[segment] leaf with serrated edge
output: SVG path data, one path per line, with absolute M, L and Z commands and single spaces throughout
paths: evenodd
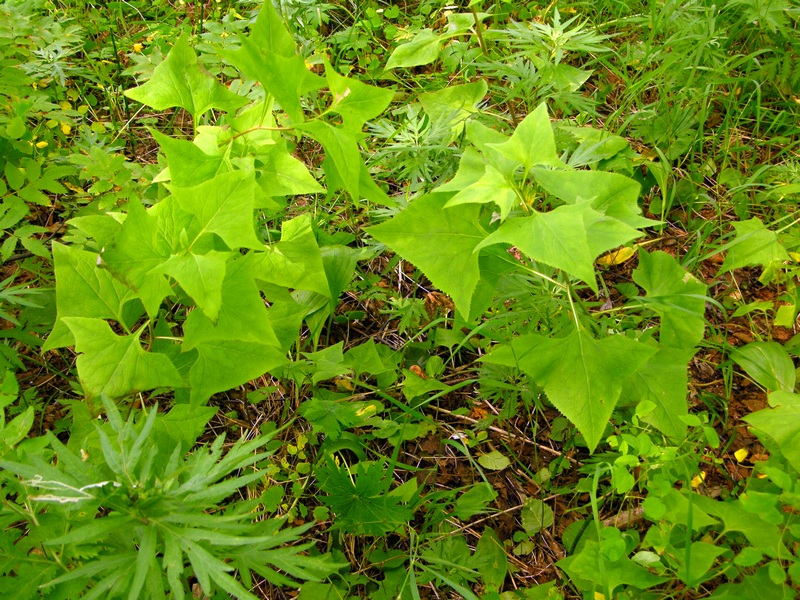
M 680 418 L 688 413 L 688 364 L 695 352 L 693 349 L 661 348 L 631 377 L 624 382 L 620 403 L 638 403 L 644 401 L 651 401 L 656 406 L 652 411 L 640 417 L 643 421 L 655 427 L 665 435 L 677 439 L 682 439 L 686 432 L 686 425 Z
M 602 253 L 641 236 L 641 232 L 617 220 L 607 217 L 593 209 L 586 203 L 565 205 L 547 213 L 537 213 L 532 216 L 509 219 L 478 245 L 476 249 L 499 243 L 507 243 L 513 245 L 533 259 L 562 270 L 585 281 L 592 289 L 597 290 L 595 278 L 594 261 Z
M 44 351 L 74 344 L 74 338 L 61 319 L 72 316 L 105 318 L 122 321 L 123 305 L 136 298 L 136 294 L 123 284 L 114 279 L 111 273 L 97 267 L 97 255 L 74 247 L 53 243 L 53 253 L 55 265 L 57 320 L 53 330 L 44 346 Z
M 478 223 L 479 206 L 467 205 L 445 208 L 448 195 L 432 194 L 414 201 L 409 207 L 388 222 L 366 229 L 373 237 L 422 270 L 438 288 L 451 296 L 459 312 L 466 317 L 470 314 L 471 299 L 480 277 L 477 248 L 486 236 L 486 232 Z
M 488 145 L 507 158 L 520 164 L 524 167 L 526 174 L 533 166 L 540 165 L 559 167 L 564 166 L 556 151 L 553 130 L 547 112 L 546 104 L 542 103 L 519 124 L 509 140 L 501 144 L 492 143 Z
M 733 227 L 736 231 L 736 237 L 733 241 L 726 245 L 728 249 L 727 255 L 720 269 L 719 274 L 738 268 L 757 265 L 765 266 L 774 261 L 785 261 L 790 259 L 784 247 L 778 242 L 776 233 L 766 228 L 761 220 L 756 217 L 749 220 L 733 223 Z
M 165 60 L 156 67 L 150 80 L 143 85 L 126 91 L 126 96 L 160 111 L 175 107 L 184 108 L 196 119 L 212 108 L 231 112 L 247 103 L 246 99 L 233 93 L 202 69 L 194 52 L 189 45 L 188 35 L 184 34 L 177 41 Z
M 632 273 L 633 280 L 647 292 L 647 297 L 639 299 L 647 307 L 658 313 L 661 319 L 660 343 L 664 346 L 683 348 L 692 348 L 703 339 L 705 328 L 704 318 L 707 286 L 683 269 L 673 257 L 663 252 L 648 253 L 640 249 L 639 256 L 639 267 Z
M 484 175 L 476 182 L 464 188 L 448 201 L 444 208 L 465 204 L 475 203 L 477 204 L 494 203 L 499 207 L 501 219 L 504 221 L 514 206 L 519 205 L 520 199 L 513 185 L 496 169 L 491 165 L 486 165 Z
M 80 354 L 77 361 L 79 376 L 87 397 L 91 398 L 105 395 L 111 398 L 120 398 L 138 391 L 142 391 L 164 386 L 175 387 L 182 387 L 182 380 L 177 370 L 165 355 L 145 352 L 140 345 L 139 340 L 144 328 L 132 335 L 117 336 L 103 319 L 68 317 L 63 320 L 75 336 L 77 350 Z
M 596 341 L 588 332 L 576 330 L 565 338 L 546 338 L 532 333 L 512 341 L 512 346 L 519 368 L 543 387 L 553 405 L 573 423 L 584 436 L 591 451 L 595 449 L 619 399 L 624 381 L 635 373 L 657 350 L 623 336 L 614 335 Z
M 170 186 L 176 204 L 184 211 L 194 216 L 197 221 L 198 230 L 192 239 L 197 241 L 203 234 L 210 233 L 218 235 L 231 249 L 246 248 L 260 249 L 264 247 L 263 243 L 255 236 L 253 214 L 257 186 L 253 172 L 235 171 L 218 175 L 213 179 L 190 188 Z

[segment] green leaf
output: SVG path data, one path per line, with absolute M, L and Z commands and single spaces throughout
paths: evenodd
M 498 493 L 494 490 L 490 484 L 483 482 L 474 485 L 462 494 L 458 496 L 454 506 L 453 514 L 460 520 L 465 521 L 476 515 L 485 511 L 490 503 L 498 496 Z
M 796 384 L 796 373 L 794 364 L 791 358 L 784 348 L 776 342 L 752 342 L 740 348 L 734 348 L 730 354 L 730 358 L 737 364 L 758 384 L 771 391 L 793 392 Z
M 464 188 L 454 196 L 446 203 L 445 208 L 449 208 L 458 205 L 474 203 L 478 204 L 495 203 L 500 209 L 501 220 L 505 220 L 514 206 L 520 204 L 520 199 L 513 184 L 506 179 L 500 172 L 491 165 L 485 165 L 484 174 L 478 181 Z
M 205 234 L 215 234 L 221 238 L 230 249 L 247 248 L 261 249 L 264 245 L 255 235 L 253 213 L 257 187 L 253 172 L 235 171 L 218 175 L 212 179 L 193 187 L 187 188 L 170 186 L 177 207 L 196 218 L 195 231 L 191 244 Z
M 525 502 L 522 510 L 520 516 L 523 528 L 529 536 L 535 535 L 542 530 L 552 526 L 555 518 L 553 509 L 546 503 L 541 500 L 534 498 L 528 498 Z
M 357 80 L 343 76 L 337 73 L 326 60 L 325 70 L 328 87 L 333 96 L 333 100 L 328 110 L 335 112 L 342 116 L 345 129 L 360 131 L 364 123 L 380 115 L 389 105 L 394 95 L 392 90 L 367 85 Z
M 643 217 L 638 202 L 641 185 L 632 179 L 619 174 L 599 171 L 546 169 L 534 168 L 532 172 L 537 183 L 549 193 L 570 204 L 577 204 L 588 201 L 595 210 L 635 228 L 640 228 L 654 225 L 658 222 Z
M 361 178 L 361 171 L 364 166 L 356 137 L 350 132 L 321 121 L 310 121 L 297 126 L 298 129 L 307 133 L 322 145 L 326 155 L 324 166 L 328 169 L 334 168 L 336 178 L 341 181 L 347 191 L 354 200 L 360 200 Z M 330 192 L 333 188 L 329 176 L 328 187 Z
M 123 308 L 130 301 L 136 298 L 136 294 L 123 284 L 115 280 L 111 273 L 97 267 L 97 255 L 68 246 L 53 242 L 53 252 L 55 267 L 57 320 L 54 328 L 43 348 L 44 351 L 74 344 L 74 338 L 69 329 L 63 322 L 64 317 L 92 317 L 124 321 Z
M 653 410 L 642 416 L 641 420 L 655 427 L 665 435 L 677 439 L 682 439 L 686 432 L 686 425 L 680 418 L 688 413 L 688 364 L 695 352 L 693 349 L 667 348 L 660 348 L 633 376 L 625 381 L 621 395 L 621 403 L 637 404 L 644 401 L 652 402 L 655 406 Z
M 288 363 L 285 354 L 277 347 L 261 343 L 222 339 L 212 340 L 207 339 L 197 344 L 198 358 L 191 368 L 189 376 L 192 405 L 202 404 L 215 393 L 225 391 L 253 380 Z
M 293 57 L 296 53 L 296 45 L 292 36 L 279 13 L 271 3 L 264 3 L 251 30 L 251 37 L 257 41 L 264 52 L 269 52 L 285 57 Z
M 639 254 L 639 267 L 632 273 L 633 280 L 647 291 L 647 296 L 641 300 L 645 306 L 657 312 L 661 318 L 661 326 L 660 341 L 662 345 L 679 348 L 692 348 L 703 339 L 705 328 L 704 318 L 707 286 L 683 269 L 673 257 L 663 252 L 648 253 L 640 249 Z
M 503 586 L 508 569 L 508 561 L 504 546 L 492 528 L 486 527 L 477 543 L 473 559 L 475 566 L 481 575 L 484 584 L 488 590 L 498 590 Z
M 154 317 L 162 300 L 173 292 L 165 276 L 159 270 L 161 266 L 169 257 L 172 251 L 172 240 L 168 236 L 175 227 L 188 228 L 191 220 L 190 214 L 176 223 L 176 219 L 170 215 L 171 200 L 167 199 L 146 211 L 139 201 L 128 202 L 128 214 L 119 233 L 113 242 L 102 251 L 101 256 L 104 263 L 116 277 L 137 291 L 149 316 Z
M 435 192 L 452 192 L 462 190 L 467 187 L 476 183 L 484 176 L 487 164 L 483 157 L 472 147 L 470 146 L 465 149 L 460 161 L 457 173 L 453 179 L 446 183 L 436 188 Z
M 612 595 L 621 585 L 629 585 L 639 589 L 646 589 L 667 581 L 665 578 L 654 575 L 641 566 L 624 556 L 615 561 L 611 561 L 603 557 L 600 543 L 589 539 L 578 554 L 558 561 L 557 566 L 565 571 L 581 590 L 588 593 L 596 590 L 595 585 L 604 585 L 598 570 L 601 563 Z
M 259 175 L 258 184 L 267 196 L 278 196 L 321 193 L 326 191 L 317 181 L 302 162 L 292 156 L 287 149 L 285 141 L 271 146 L 267 151 L 260 154 L 258 158 L 261 164 L 258 169 Z
M 215 322 L 201 311 L 192 311 L 183 324 L 184 338 L 183 350 L 188 351 L 207 341 L 216 340 L 260 343 L 278 347 L 280 344 L 269 317 L 268 311 L 254 279 L 256 268 L 251 254 L 229 262 L 225 273 L 225 277 L 220 286 L 221 294 L 221 302 L 218 316 Z M 293 336 L 298 332 L 295 328 Z
M 437 287 L 452 297 L 458 311 L 467 318 L 470 313 L 471 299 L 480 277 L 477 249 L 487 234 L 478 221 L 479 206 L 469 205 L 446 208 L 447 195 L 432 194 L 416 200 L 406 209 L 388 222 L 366 229 L 374 238 L 388 246 L 402 257 L 420 268 Z
M 120 398 L 136 392 L 161 387 L 181 387 L 183 383 L 179 373 L 168 358 L 164 355 L 145 352 L 138 341 L 146 327 L 131 335 L 121 336 L 116 335 L 105 321 L 96 318 L 68 317 L 63 320 L 75 336 L 77 350 L 80 354 L 77 360 L 78 373 L 87 397 L 92 398 L 105 395 L 111 398 Z
M 447 87 L 440 90 L 419 94 L 418 99 L 426 113 L 434 123 L 450 123 L 453 130 L 458 133 L 464 129 L 464 122 L 469 116 L 478 112 L 477 106 L 486 94 L 489 85 L 483 78 L 475 82 Z
M 305 214 L 282 222 L 281 241 L 265 248 L 264 253 L 259 253 L 253 257 L 253 273 L 257 279 L 287 288 L 313 291 L 330 298 L 330 289 L 321 253 L 313 231 L 311 215 Z
M 505 469 L 511 464 L 509 459 L 497 450 L 494 450 L 480 455 L 477 460 L 478 463 L 487 470 L 498 471 Z
M 736 238 L 724 247 L 729 249 L 718 274 L 742 267 L 757 265 L 765 266 L 774 261 L 787 261 L 789 257 L 784 247 L 778 242 L 776 234 L 765 227 L 760 219 L 754 218 L 747 221 L 732 223 L 736 233 Z
M 262 35 L 264 28 L 256 27 L 248 38 L 239 37 L 241 45 L 238 50 L 220 50 L 219 54 L 230 62 L 249 78 L 258 80 L 296 124 L 302 123 L 304 119 L 301 99 L 304 95 L 321 89 L 325 84 L 325 80 L 309 71 L 302 56 L 287 53 L 289 48 L 285 42 L 278 42 L 278 48 L 273 42 L 273 38 Z M 275 26 L 270 26 L 274 32 Z
M 769 394 L 768 399 L 771 408 L 761 410 L 744 417 L 745 421 L 754 427 L 755 432 L 765 445 L 777 447 L 782 455 L 796 470 L 800 471 L 800 395 L 780 391 L 776 391 Z
M 740 499 L 722 501 L 716 500 L 706 496 L 696 495 L 693 500 L 697 506 L 708 514 L 720 518 L 724 525 L 724 530 L 719 533 L 738 532 L 743 534 L 754 549 L 759 549 L 759 554 L 763 553 L 774 558 L 790 559 L 791 555 L 782 541 L 782 533 L 778 525 L 766 521 L 757 513 L 745 510 L 742 506 Z
M 349 396 L 329 394 L 323 394 L 324 390 L 319 390 L 320 397 L 316 396 L 300 405 L 299 412 L 313 427 L 314 432 L 324 434 L 326 438 L 332 441 L 338 440 L 343 430 L 353 427 L 365 425 L 368 420 L 376 415 L 384 407 L 375 401 L 353 401 Z
M 397 497 L 387 493 L 391 482 L 381 462 L 358 463 L 352 467 L 336 465 L 330 458 L 317 470 L 318 487 L 328 495 L 323 499 L 335 515 L 335 519 L 333 529 L 342 530 L 348 533 L 378 536 L 391 532 L 410 521 L 413 516 L 412 510 Z
M 225 157 L 221 154 L 211 155 L 206 153 L 192 141 L 177 139 L 163 134 L 154 129 L 148 129 L 158 143 L 167 160 L 170 180 L 175 186 L 192 186 L 212 179 L 219 173 L 227 171 L 225 164 Z
M 537 213 L 531 216 L 509 219 L 478 245 L 478 249 L 497 243 L 507 243 L 513 245 L 533 259 L 563 270 L 585 281 L 593 290 L 597 291 L 597 283 L 595 279 L 594 261 L 603 252 L 617 247 L 643 234 L 617 220 L 608 217 L 590 207 L 588 203 L 572 205 L 565 205 L 547 213 Z
M 439 36 L 432 29 L 426 28 L 418 33 L 412 40 L 397 47 L 392 53 L 385 67 L 386 70 L 402 67 L 409 67 L 425 65 L 430 63 L 436 60 L 439 54 L 441 41 Z
M 180 446 L 183 452 L 188 452 L 195 444 L 210 420 L 219 410 L 215 407 L 193 407 L 188 404 L 174 404 L 167 414 L 157 419 L 154 426 L 154 438 L 161 452 L 165 455 L 173 451 L 176 445 Z
M 222 288 L 229 252 L 218 252 L 212 251 L 202 255 L 189 253 L 172 256 L 162 264 L 161 271 L 175 278 L 181 286 L 210 320 L 216 321 L 219 313 L 222 301 Z
M 563 167 L 564 165 L 557 154 L 552 126 L 548 117 L 546 104 L 542 103 L 519 124 L 509 140 L 501 144 L 493 143 L 487 145 L 507 158 L 521 164 L 524 168 L 524 172 L 528 173 L 533 166 L 540 165 L 546 165 L 556 167 Z
M 620 335 L 614 335 L 596 341 L 584 330 L 576 330 L 566 338 L 547 338 L 534 334 L 523 336 L 513 341 L 512 346 L 519 368 L 543 387 L 553 405 L 572 422 L 586 438 L 589 449 L 593 451 L 599 442 L 612 413 L 620 397 L 623 383 L 632 375 L 657 351 Z
M 231 112 L 247 103 L 247 99 L 233 93 L 202 69 L 194 52 L 189 45 L 187 34 L 183 34 L 177 41 L 165 60 L 156 67 L 150 80 L 143 85 L 126 91 L 126 96 L 160 111 L 175 107 L 184 108 L 196 120 L 211 108 Z

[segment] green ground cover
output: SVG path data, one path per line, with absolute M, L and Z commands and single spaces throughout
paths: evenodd
M 0 493 L 0 587 L 4 598 L 295 598 L 300 599 L 795 598 L 800 587 L 800 399 L 797 388 L 800 251 L 800 6 L 789 0 L 501 1 L 384 0 L 173 1 L 6 0 L 0 4 Z

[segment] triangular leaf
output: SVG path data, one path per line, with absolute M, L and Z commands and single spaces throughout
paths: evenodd
M 231 112 L 247 103 L 246 99 L 233 93 L 202 69 L 194 52 L 189 45 L 188 34 L 183 34 L 177 41 L 165 60 L 156 67 L 150 80 L 143 85 L 126 91 L 126 96 L 160 111 L 175 107 L 184 108 L 196 119 L 212 108 Z
M 683 269 L 673 257 L 663 252 L 648 253 L 640 249 L 639 256 L 639 267 L 632 273 L 633 280 L 647 291 L 647 296 L 641 300 L 645 306 L 657 312 L 661 318 L 660 342 L 664 346 L 680 348 L 692 348 L 703 339 L 705 328 L 704 318 L 707 286 Z
M 406 209 L 388 222 L 366 229 L 370 234 L 422 270 L 437 287 L 451 296 L 459 312 L 466 317 L 470 314 L 471 298 L 480 277 L 477 247 L 487 234 L 478 222 L 479 206 L 467 205 L 445 208 L 447 195 L 432 194 L 416 200 Z
M 342 116 L 345 128 L 360 131 L 364 123 L 380 115 L 389 105 L 394 95 L 391 89 L 380 88 L 367 85 L 357 80 L 343 76 L 337 73 L 326 60 L 325 67 L 326 77 L 329 89 L 334 98 L 328 110 L 335 112 Z
M 211 233 L 218 235 L 231 249 L 246 248 L 261 249 L 264 245 L 255 237 L 253 214 L 256 190 L 254 174 L 241 171 L 220 174 L 213 179 L 190 188 L 170 187 L 176 204 L 181 209 L 196 218 L 198 231 L 192 236 L 195 241 L 204 234 Z
M 63 323 L 62 318 L 71 316 L 90 317 L 123 321 L 123 307 L 131 300 L 136 299 L 136 294 L 123 284 L 115 280 L 111 273 L 97 267 L 97 255 L 72 247 L 53 242 L 52 250 L 55 263 L 57 320 L 53 330 L 44 346 L 44 351 L 74 344 L 74 339 L 68 327 Z
M 533 259 L 563 270 L 585 281 L 592 289 L 597 290 L 595 278 L 594 261 L 602 253 L 643 235 L 638 231 L 621 222 L 603 215 L 590 207 L 588 203 L 565 205 L 547 213 L 537 213 L 533 216 L 509 219 L 478 245 L 478 249 L 496 243 L 507 243 L 513 245 Z
M 217 320 L 222 300 L 222 285 L 225 274 L 226 262 L 231 253 L 212 251 L 202 255 L 189 253 L 171 256 L 160 268 L 163 272 L 175 278 L 181 286 L 192 298 L 207 317 L 213 321 Z
M 476 182 L 464 188 L 448 201 L 444 208 L 465 204 L 475 203 L 479 204 L 494 203 L 499 207 L 501 219 L 504 221 L 514 206 L 519 205 L 520 199 L 513 184 L 506 179 L 500 172 L 491 165 L 485 165 L 485 171 L 482 177 Z
M 677 439 L 682 439 L 686 432 L 686 425 L 680 418 L 688 413 L 688 364 L 694 354 L 694 349 L 661 348 L 630 378 L 625 381 L 620 402 L 632 404 L 647 401 L 652 402 L 655 406 L 653 410 L 642 416 L 641 420 L 655 427 L 665 435 Z
M 553 130 L 547 112 L 546 104 L 542 103 L 519 124 L 509 140 L 501 144 L 488 144 L 505 157 L 522 165 L 526 173 L 535 165 L 546 165 L 558 167 L 564 166 L 556 151 Z
M 728 253 L 720 269 L 719 274 L 738 268 L 757 265 L 765 266 L 774 261 L 787 261 L 789 257 L 784 247 L 778 242 L 776 234 L 765 227 L 762 221 L 756 217 L 749 220 L 733 223 L 733 227 L 736 231 L 736 238 L 727 245 Z
M 91 398 L 103 395 L 113 398 L 123 397 L 136 392 L 164 386 L 175 387 L 182 387 L 182 380 L 177 370 L 165 355 L 145 352 L 140 345 L 139 340 L 144 328 L 131 335 L 117 336 L 106 322 L 100 319 L 73 317 L 68 317 L 63 319 L 75 337 L 77 350 L 80 354 L 77 360 L 78 372 L 87 397 Z
M 547 169 L 533 168 L 532 172 L 537 183 L 554 196 L 570 204 L 575 204 L 586 201 L 596 210 L 635 228 L 640 228 L 654 225 L 658 222 L 643 217 L 638 202 L 641 185 L 633 179 L 619 174 L 599 171 Z
M 511 343 L 519 368 L 543 387 L 553 405 L 567 417 L 586 438 L 589 449 L 594 451 L 620 397 L 624 381 L 632 375 L 654 354 L 656 350 L 623 336 L 615 335 L 596 340 L 583 330 L 576 330 L 566 338 L 547 338 L 533 334 L 520 337 Z

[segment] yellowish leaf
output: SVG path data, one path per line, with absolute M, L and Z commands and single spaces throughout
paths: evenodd
M 634 247 L 622 247 L 617 250 L 607 253 L 596 260 L 596 263 L 601 266 L 607 266 L 605 267 L 622 264 L 627 261 L 635 255 L 636 251 Z

